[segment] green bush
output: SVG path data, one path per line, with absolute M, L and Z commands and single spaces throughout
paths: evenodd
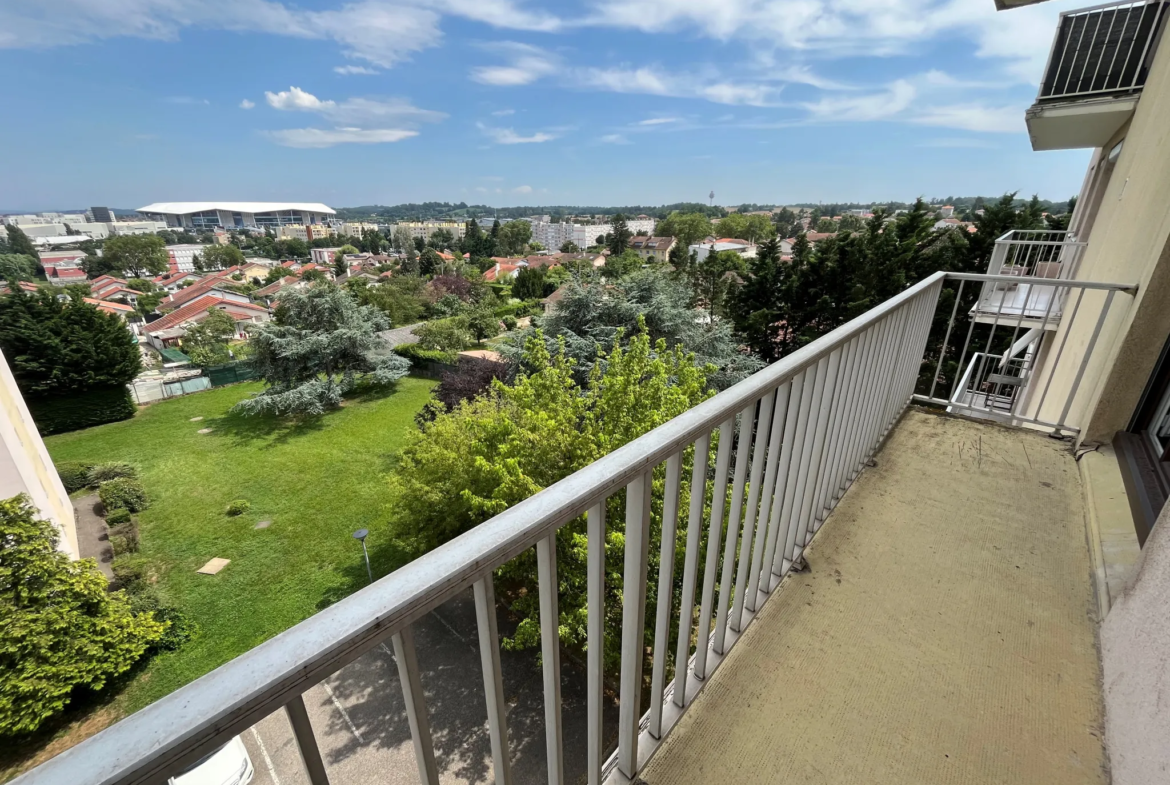
M 400 344 L 394 348 L 394 352 L 411 361 L 414 366 L 420 363 L 438 363 L 453 364 L 457 358 L 457 353 L 443 351 L 435 349 L 423 349 L 420 344 Z
M 503 317 L 502 321 L 505 329 L 510 331 L 516 329 L 518 324 L 517 320 L 514 316 L 508 315 Z
M 103 482 L 99 487 L 99 497 L 106 510 L 112 510 L 122 506 L 132 512 L 140 512 L 149 506 L 148 498 L 144 489 L 139 481 L 132 478 L 125 477 Z
M 226 514 L 229 516 L 238 516 L 246 512 L 250 509 L 250 503 L 246 500 L 238 499 L 230 502 L 226 509 Z
M 136 614 L 151 613 L 157 621 L 167 623 L 167 627 L 161 638 L 154 643 L 149 652 L 169 651 L 177 649 L 185 642 L 195 637 L 199 630 L 198 625 L 179 609 L 165 604 L 151 588 L 140 586 L 129 598 L 130 609 Z
M 435 349 L 447 352 L 458 352 L 473 344 L 475 340 L 471 332 L 467 317 L 458 316 L 427 322 L 415 329 L 415 335 L 419 337 L 419 345 L 425 349 Z
M 104 482 L 124 477 L 137 478 L 137 467 L 129 463 L 116 461 L 97 464 L 91 468 L 88 478 L 88 485 L 97 486 Z
M 136 407 L 127 386 L 119 386 L 111 388 L 97 388 L 71 395 L 43 397 L 26 396 L 26 402 L 42 436 L 77 430 L 111 422 L 132 418 L 136 412 Z
M 129 592 L 133 592 L 146 583 L 151 567 L 151 562 L 144 556 L 132 553 L 127 553 L 115 557 L 111 563 L 111 567 L 118 585 Z
M 106 518 L 106 523 L 110 526 L 114 526 L 132 521 L 132 516 L 130 511 L 124 507 L 119 508 L 107 509 Z
M 78 462 L 64 462 L 57 467 L 58 473 L 67 492 L 72 493 L 89 486 L 89 473 L 93 464 Z
M 136 553 L 139 549 L 139 534 L 137 525 L 132 519 L 111 527 L 109 537 L 110 543 L 116 557 L 131 553 Z

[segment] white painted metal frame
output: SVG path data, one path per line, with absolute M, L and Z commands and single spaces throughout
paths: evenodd
M 632 782 L 763 607 L 905 409 L 917 381 L 940 290 L 948 278 L 985 282 L 996 277 L 938 273 L 681 415 L 17 779 L 21 784 L 136 785 L 161 781 L 277 709 L 286 707 L 312 784 L 329 781 L 301 700 L 302 693 L 389 638 L 393 641 L 421 782 L 431 785 L 439 780 L 410 624 L 468 587 L 473 590 L 495 780 L 507 784 L 511 776 L 492 574 L 500 566 L 529 549 L 536 548 L 549 783 L 564 783 L 556 532 L 585 513 L 587 542 L 587 779 L 590 784 Z M 626 497 L 617 750 L 607 758 L 603 742 L 606 501 L 624 489 Z M 642 686 L 646 665 L 647 574 L 655 471 L 663 464 L 662 536 L 653 633 L 649 709 L 643 716 Z M 689 491 L 684 554 L 677 554 L 685 474 Z M 1132 287 L 1069 282 L 1074 286 L 1132 293 Z M 682 569 L 679 603 L 674 603 L 675 569 Z M 677 618 L 679 632 L 672 651 L 670 629 Z

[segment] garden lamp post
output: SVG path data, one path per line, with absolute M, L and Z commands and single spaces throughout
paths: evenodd
M 368 530 L 363 528 L 356 531 L 352 536 L 361 542 L 364 557 L 370 582 L 373 582 L 372 572 L 368 555 L 365 543 L 365 540 L 368 535 Z

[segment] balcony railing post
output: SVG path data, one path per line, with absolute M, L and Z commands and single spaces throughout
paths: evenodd
M 841 362 L 835 411 L 831 419 L 826 446 L 826 458 L 819 485 L 814 506 L 811 528 L 815 531 L 832 508 L 835 490 L 836 468 L 842 441 L 850 425 L 850 410 L 853 400 L 853 387 L 856 375 L 857 358 L 859 353 L 860 336 L 857 336 L 842 348 L 843 357 Z
M 755 413 L 758 401 L 753 401 L 740 412 L 734 480 L 727 524 L 719 589 L 713 650 L 720 654 L 725 653 L 725 638 L 733 591 L 732 583 L 735 570 L 735 560 L 741 520 Z
M 1115 290 L 1109 290 L 1100 312 L 1089 341 L 1082 355 L 1081 360 L 1068 394 L 1060 416 L 1057 422 L 1061 424 L 1066 423 L 1074 399 L 1079 389 L 1080 384 L 1086 369 L 1091 359 L 1094 348 L 1101 333 L 1115 295 Z M 1062 430 L 1058 427 L 1053 435 L 1059 436 Z
M 673 588 L 676 531 L 680 499 L 682 462 L 683 455 L 681 451 L 668 458 L 666 469 L 660 547 L 659 571 L 656 604 L 657 608 L 653 654 L 651 693 L 651 706 L 649 730 L 653 738 L 661 738 L 665 672 L 668 655 Z M 686 668 L 685 660 L 680 667 Z
M 773 410 L 767 454 L 767 461 L 762 490 L 762 500 L 759 513 L 756 538 L 757 544 L 752 553 L 751 569 L 745 599 L 745 605 L 751 612 L 757 609 L 761 573 L 763 572 L 764 558 L 770 544 L 774 548 L 775 535 L 771 523 L 771 516 L 777 484 L 777 474 L 781 441 L 787 416 L 788 402 L 791 386 L 789 382 L 777 389 Z
M 779 521 L 776 552 L 773 558 L 773 573 L 782 578 L 791 566 L 793 549 L 795 545 L 795 518 L 798 511 L 803 478 L 807 476 L 808 459 L 812 446 L 812 430 L 809 417 L 817 391 L 817 379 L 823 360 L 804 368 L 795 437 L 786 479 L 785 493 Z
M 810 466 L 797 524 L 798 528 L 796 542 L 802 551 L 811 539 L 810 523 L 816 501 L 815 497 L 824 463 L 828 428 L 835 404 L 841 364 L 842 349 L 838 348 L 828 356 L 826 369 L 825 382 L 820 395 L 817 396 L 818 410 Z
M 554 531 L 539 541 L 536 545 L 538 573 L 544 703 L 547 769 L 549 785 L 564 785 L 562 714 L 559 627 L 558 581 L 556 535 Z
M 420 781 L 424 785 L 438 785 L 439 780 L 425 700 L 420 678 L 419 669 L 412 628 L 409 624 L 391 637 L 404 698 L 407 717 L 413 743 Z
M 776 394 L 774 390 L 761 400 L 760 409 L 755 431 L 747 506 L 745 510 L 743 528 L 729 625 L 733 631 L 739 632 L 742 628 L 741 624 L 747 585 L 749 580 L 755 531 L 761 494 L 761 488 L 772 414 Z
M 678 708 L 686 705 L 686 692 L 691 633 L 693 628 L 694 604 L 697 578 L 699 552 L 701 548 L 703 527 L 703 513 L 705 504 L 707 475 L 709 464 L 710 435 L 705 433 L 696 439 L 690 490 L 690 501 L 684 571 L 679 616 L 679 633 L 676 647 L 673 701 Z M 701 633 L 698 637 L 698 646 L 706 650 L 706 635 Z
M 603 712 L 604 690 L 604 629 L 605 619 L 604 606 L 605 586 L 606 504 L 603 500 L 589 509 L 587 516 L 587 744 L 587 771 L 588 785 L 602 785 L 602 768 L 604 760 Z
M 329 785 L 329 781 L 302 695 L 296 695 L 285 706 L 286 713 L 293 730 L 294 736 L 303 764 L 311 785 Z
M 733 416 L 720 425 L 719 439 L 711 505 L 711 519 L 707 544 L 706 558 L 694 670 L 695 678 L 705 679 L 707 675 L 706 666 L 709 648 L 712 642 L 711 622 L 713 611 L 715 586 L 718 566 L 731 450 L 734 439 L 735 420 Z
M 829 357 L 824 356 L 809 370 L 814 372 L 811 377 L 812 387 L 810 391 L 807 385 L 805 390 L 806 400 L 802 400 L 802 419 L 806 424 L 791 509 L 791 513 L 787 518 L 787 527 L 784 557 L 790 564 L 796 560 L 798 549 L 802 549 L 804 499 L 808 492 L 809 477 L 812 471 L 816 445 L 816 434 L 829 368 Z
M 507 785 L 512 782 L 506 716 L 506 703 L 503 686 L 493 579 L 490 574 L 474 583 L 473 592 L 476 611 L 479 643 L 495 781 L 499 785 Z
M 638 742 L 641 712 L 640 703 L 643 674 L 645 638 L 644 623 L 647 575 L 647 563 L 650 535 L 650 513 L 652 490 L 652 471 L 647 471 L 628 484 L 626 490 L 625 556 L 623 579 L 623 611 L 619 713 L 618 767 L 622 774 L 631 779 L 638 773 Z
M 789 496 L 793 471 L 792 461 L 796 446 L 797 424 L 804 384 L 805 372 L 801 371 L 786 386 L 785 418 L 782 425 L 783 440 L 779 453 L 773 497 L 768 524 L 768 529 L 759 578 L 759 591 L 768 595 L 772 590 L 772 578 L 777 572 L 775 565 L 778 539 L 783 536 L 781 522 L 785 498 Z

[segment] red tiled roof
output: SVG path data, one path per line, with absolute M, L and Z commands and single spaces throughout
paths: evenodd
M 295 276 L 284 276 L 281 279 L 254 291 L 252 295 L 262 297 L 277 293 L 283 288 L 300 280 Z
M 806 232 L 806 238 L 811 244 L 831 237 L 835 236 L 835 233 L 819 232 Z
M 136 312 L 133 307 L 122 303 L 112 302 L 100 299 L 90 298 L 82 298 L 85 302 L 90 304 L 107 313 L 114 313 L 122 315 Z
M 79 268 L 53 267 L 46 267 L 46 277 L 69 280 L 85 280 L 87 274 Z
M 261 313 L 267 313 L 268 309 L 258 305 L 226 300 L 217 293 L 210 293 L 188 303 L 182 307 L 149 324 L 148 332 L 153 333 L 179 325 L 206 311 L 220 303 L 224 303 L 227 307 L 236 307 L 255 311 Z
M 175 309 L 224 284 L 223 280 L 212 277 L 208 277 L 174 293 L 160 303 L 160 308 Z
M 36 292 L 40 289 L 35 285 L 25 281 L 18 281 L 18 287 L 25 292 Z M 6 294 L 10 293 L 9 287 L 6 283 L 0 282 L 0 294 Z
M 509 275 L 521 266 L 517 264 L 503 263 L 499 263 L 482 274 L 485 281 L 495 281 L 501 276 L 505 276 Z

